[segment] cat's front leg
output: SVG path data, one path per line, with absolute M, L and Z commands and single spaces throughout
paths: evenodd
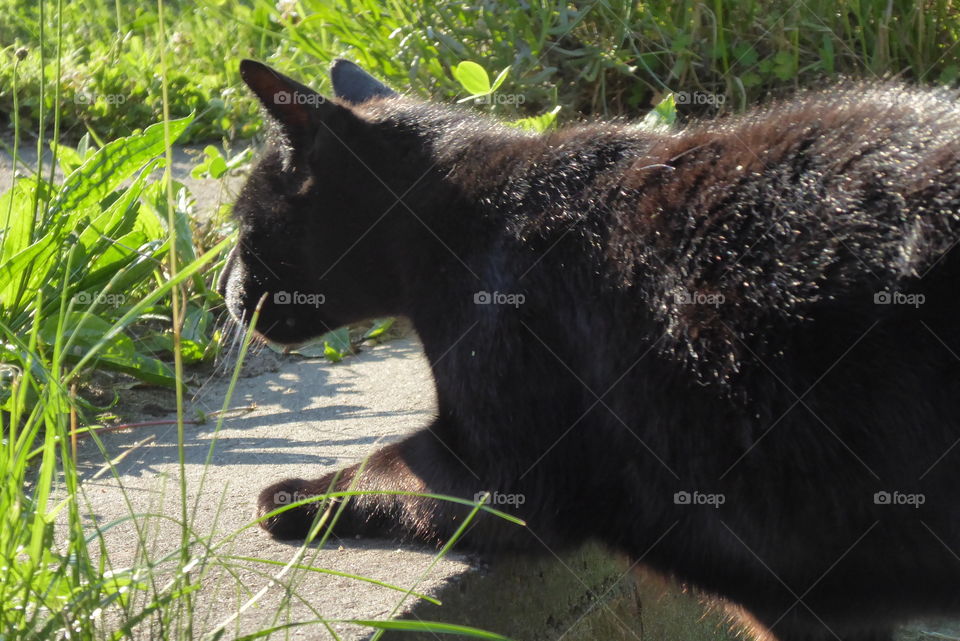
M 431 493 L 473 500 L 482 490 L 495 491 L 501 488 L 488 487 L 441 441 L 435 430 L 442 426 L 436 423 L 401 441 L 378 450 L 365 462 L 313 480 L 288 479 L 267 487 L 261 492 L 258 503 L 260 516 L 292 502 L 321 494 L 346 490 Z M 425 497 L 393 494 L 367 494 L 350 497 L 334 527 L 334 534 L 341 537 L 358 535 L 368 537 L 414 540 L 438 545 L 448 540 L 472 510 L 470 506 Z M 520 533 L 522 527 L 490 514 L 478 513 L 471 525 L 470 534 L 464 539 L 469 547 L 491 549 L 525 547 L 526 537 Z M 331 503 L 319 501 L 289 510 L 264 520 L 261 525 L 277 539 L 302 539 L 306 537 L 320 509 L 328 509 Z M 340 499 L 335 499 L 329 518 L 336 513 Z

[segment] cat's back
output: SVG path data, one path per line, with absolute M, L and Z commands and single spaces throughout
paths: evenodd
M 882 316 L 912 314 L 929 319 L 953 310 L 955 297 L 929 296 L 930 304 L 918 312 L 902 306 L 877 307 L 875 296 L 898 292 L 922 293 L 952 279 L 959 261 L 945 258 L 960 239 L 960 113 L 953 91 L 920 89 L 893 83 L 867 83 L 811 92 L 730 118 L 700 122 L 671 133 L 638 140 L 633 128 L 623 126 L 620 146 L 597 137 L 597 146 L 630 150 L 596 179 L 608 197 L 598 214 L 610 230 L 603 246 L 605 263 L 615 282 L 656 318 L 678 353 L 693 354 L 712 376 L 725 376 L 743 357 L 744 345 L 762 356 L 812 320 L 844 318 L 843 336 L 861 331 Z M 572 205 L 569 218 L 574 222 L 584 215 Z
M 920 222 L 952 235 L 949 223 L 957 218 L 960 188 L 960 111 L 953 92 L 888 83 L 847 85 L 808 94 L 729 118 L 697 123 L 673 135 L 663 137 L 632 165 L 625 177 L 625 187 L 636 190 L 635 230 L 639 233 L 661 221 L 690 238 L 722 231 L 716 238 L 752 243 L 755 227 L 776 234 L 779 228 L 801 241 L 814 241 L 828 247 L 825 236 L 854 237 L 872 234 L 881 244 L 898 241 L 899 233 Z M 795 245 L 782 238 L 781 248 Z M 741 234 L 730 234 L 735 225 Z

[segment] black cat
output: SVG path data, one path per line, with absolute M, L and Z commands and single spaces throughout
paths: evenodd
M 469 498 L 489 490 L 495 506 L 522 516 L 525 528 L 484 513 L 464 541 L 479 549 L 545 551 L 597 539 L 661 571 L 742 604 L 783 641 L 833 639 L 886 640 L 894 625 L 912 617 L 960 611 L 960 298 L 960 168 L 960 110 L 952 93 L 881 84 L 850 85 L 814 93 L 741 116 L 661 133 L 626 124 L 592 124 L 539 135 L 522 132 L 470 112 L 400 97 L 350 62 L 335 61 L 331 75 L 336 99 L 328 99 L 257 62 L 244 61 L 240 72 L 278 126 L 277 140 L 258 163 L 236 204 L 241 236 L 223 275 L 222 290 L 234 317 L 247 317 L 266 292 L 258 330 L 269 340 L 294 344 L 346 323 L 384 314 L 409 316 L 421 339 L 437 385 L 438 415 L 430 426 L 372 456 L 359 480 L 356 466 L 342 472 L 334 488 L 423 491 Z M 379 494 L 348 502 L 337 533 L 442 541 L 456 530 L 468 508 L 421 498 Z M 326 492 L 334 476 L 282 481 L 261 493 L 262 514 L 289 499 Z M 270 518 L 265 525 L 278 538 L 304 537 L 318 509 L 313 505 Z

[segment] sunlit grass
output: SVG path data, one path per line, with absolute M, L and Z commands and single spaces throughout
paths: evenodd
M 255 103 L 242 89 L 236 71 L 239 60 L 248 56 L 275 64 L 322 89 L 330 59 L 347 54 L 400 89 L 442 100 L 454 100 L 463 93 L 449 70 L 463 60 L 474 60 L 493 73 L 510 66 L 513 70 L 501 91 L 525 96 L 522 104 L 493 104 L 485 108 L 509 118 L 536 115 L 562 104 L 561 120 L 588 114 L 641 116 L 668 91 L 695 91 L 723 95 L 723 109 L 741 109 L 772 91 L 814 84 L 839 74 L 869 78 L 896 76 L 932 83 L 953 83 L 960 72 L 960 15 L 950 1 L 876 0 L 736 2 L 681 0 L 526 3 L 514 0 L 465 3 L 448 0 L 279 0 L 175 0 L 167 3 L 161 31 L 158 7 L 129 0 L 69 2 L 62 8 L 62 39 L 51 38 L 49 14 L 45 44 L 39 45 L 41 3 L 0 0 L 0 54 L 11 64 L 0 64 L 0 88 L 11 85 L 16 50 L 28 52 L 19 69 L 19 113 L 24 125 L 35 131 L 43 110 L 53 112 L 54 87 L 41 82 L 41 68 L 48 78 L 59 76 L 60 135 L 74 141 L 88 131 L 107 141 L 163 117 L 162 78 L 167 82 L 171 118 L 196 113 L 195 125 L 186 133 L 186 140 L 247 137 L 261 126 Z M 13 92 L 0 90 L 0 112 L 13 112 Z M 165 75 L 155 73 L 161 50 L 170 58 Z M 691 105 L 691 114 L 712 111 Z

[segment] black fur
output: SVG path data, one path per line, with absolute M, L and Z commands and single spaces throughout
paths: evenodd
M 960 612 L 960 381 L 960 263 L 954 245 L 960 238 L 960 113 L 954 94 L 887 84 L 852 85 L 816 92 L 734 118 L 662 134 L 623 124 L 593 124 L 541 135 L 523 133 L 468 112 L 389 95 L 360 103 L 316 101 L 297 110 L 270 104 L 276 91 L 305 89 L 257 63 L 247 63 L 244 77 L 279 122 L 280 139 L 263 157 L 235 205 L 242 235 L 224 274 L 223 291 L 234 316 L 248 315 L 266 291 L 259 329 L 269 339 L 289 344 L 373 315 L 406 315 L 418 331 L 435 377 L 439 411 L 431 426 L 373 455 L 359 481 L 352 467 L 336 478 L 335 488 L 429 491 L 472 499 L 480 490 L 521 496 L 525 529 L 483 514 L 464 542 L 480 549 L 544 551 L 596 538 L 646 564 L 742 604 L 782 640 L 888 639 L 892 626 L 914 616 Z M 456 529 L 467 509 L 419 497 L 368 496 L 349 502 L 336 531 L 441 542 Z M 274 510 L 278 491 L 314 495 L 331 488 L 333 475 L 310 481 L 292 479 L 263 490 L 261 510 Z M 304 507 L 270 519 L 266 525 L 279 538 L 304 537 L 315 513 Z M 323 305 L 276 305 L 278 291 L 325 295 Z M 476 304 L 477 292 L 499 292 L 501 304 Z M 877 491 L 914 504 L 881 504 L 874 501 Z

